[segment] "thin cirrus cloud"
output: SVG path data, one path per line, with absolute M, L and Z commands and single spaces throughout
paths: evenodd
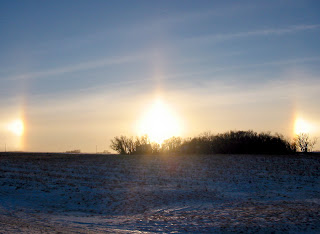
M 203 76 L 207 77 L 208 76 L 213 75 L 217 72 L 224 72 L 224 71 L 228 72 L 234 70 L 238 70 L 250 68 L 265 67 L 270 67 L 286 65 L 291 65 L 302 64 L 315 61 L 320 61 L 320 57 L 303 57 L 305 58 L 300 58 L 281 60 L 271 61 L 260 63 L 254 63 L 242 65 L 227 66 L 223 66 L 213 67 L 212 69 L 202 70 L 204 69 L 198 70 L 194 70 L 191 72 L 178 72 L 165 74 L 161 75 L 161 81 L 165 82 L 167 81 L 174 85 L 175 84 L 171 82 L 177 81 L 178 82 L 189 79 L 195 77 Z M 123 81 L 115 80 L 111 82 L 106 85 L 93 85 L 89 87 L 84 87 L 76 91 L 83 91 L 83 92 L 95 90 L 96 91 L 100 90 L 113 89 L 116 87 L 132 87 L 132 85 L 154 81 L 154 77 L 148 77 L 141 77 Z M 225 77 L 222 78 L 225 79 Z
M 311 24 L 307 25 L 293 25 L 283 28 L 277 28 L 261 29 L 250 31 L 241 32 L 233 33 L 215 34 L 203 36 L 194 37 L 186 39 L 187 41 L 206 42 L 216 41 L 229 40 L 233 39 L 249 37 L 258 36 L 269 36 L 273 35 L 277 36 L 282 35 L 304 31 L 307 31 L 316 30 L 320 28 L 320 24 Z
M 253 68 L 273 67 L 282 66 L 293 66 L 307 63 L 320 61 L 320 57 L 318 56 L 319 57 L 313 56 L 315 57 L 310 57 L 296 58 L 280 60 L 268 61 L 260 63 L 254 63 L 237 65 L 223 66 L 212 66 L 212 68 L 206 69 L 196 70 L 180 72 L 168 74 L 162 76 L 162 80 L 183 80 L 198 77 L 198 81 L 200 76 L 206 77 L 210 76 L 214 75 L 219 72 L 220 73 L 228 72 L 238 70 Z M 248 77 L 248 74 L 244 75 Z M 224 81 L 226 77 L 223 77 Z M 136 80 L 137 83 L 140 80 Z M 214 78 L 217 79 L 219 78 Z M 201 79 L 204 80 L 206 79 Z
M 141 60 L 146 55 L 140 54 L 135 55 L 119 57 L 110 58 L 106 58 L 98 60 L 81 63 L 74 65 L 67 66 L 63 67 L 55 68 L 43 71 L 38 71 L 29 73 L 6 77 L 2 78 L 4 80 L 19 80 L 26 79 L 43 77 L 62 74 L 72 72 L 87 70 L 110 65 L 122 64 L 136 61 Z M 263 29 L 252 31 L 241 32 L 235 33 L 215 34 L 211 35 L 194 37 L 186 39 L 184 41 L 191 42 L 215 42 L 225 40 L 255 36 L 283 35 L 286 34 L 300 32 L 300 31 L 315 30 L 320 28 L 320 24 L 311 24 L 309 25 L 296 25 L 278 29 Z M 230 67 L 227 68 L 230 69 Z
M 171 14 L 165 10 L 162 11 L 161 17 L 155 20 L 151 21 L 151 25 L 157 24 L 161 25 L 172 26 L 176 26 L 187 23 L 196 21 L 200 21 L 205 20 L 212 17 L 216 17 L 219 18 L 234 15 L 239 13 L 243 13 L 256 8 L 251 5 L 238 4 L 240 5 L 229 6 L 225 7 L 221 6 L 213 9 L 197 11 L 187 12 L 181 12 L 173 14 Z
M 305 57 L 303 58 L 298 58 L 282 60 L 272 61 L 265 62 L 261 63 L 257 63 L 242 65 L 238 65 L 222 67 L 218 67 L 214 69 L 214 71 L 235 70 L 240 69 L 251 68 L 260 67 L 277 66 L 295 64 L 301 64 L 314 61 L 320 61 L 320 57 Z
M 38 71 L 29 73 L 6 77 L 2 78 L 2 80 L 20 80 L 36 78 L 41 78 L 54 75 L 58 75 L 68 73 L 87 70 L 93 69 L 101 67 L 120 64 L 124 64 L 126 63 L 139 61 L 145 57 L 145 55 L 141 54 L 136 54 L 138 55 L 133 55 L 118 57 L 109 58 L 105 58 L 98 60 L 85 62 L 73 65 L 55 68 L 50 69 L 42 71 Z
M 200 22 L 209 18 L 219 18 L 240 13 L 246 12 L 256 7 L 249 5 L 240 4 L 230 7 L 221 7 L 209 10 L 189 12 L 183 12 L 172 14 L 164 9 L 157 17 L 155 16 L 151 17 L 149 21 L 143 20 L 137 20 L 129 24 L 123 24 L 118 27 L 108 28 L 103 27 L 96 31 L 83 33 L 82 35 L 72 36 L 68 38 L 58 39 L 47 42 L 42 42 L 41 46 L 37 45 L 36 53 L 46 53 L 53 49 L 52 45 L 57 45 L 61 46 L 65 49 L 77 48 L 104 40 L 111 36 L 113 37 L 128 38 L 138 35 L 151 35 L 159 32 L 159 28 L 172 29 L 178 28 L 185 24 L 192 22 Z
M 210 17 L 224 17 L 227 15 L 235 14 L 252 8 L 247 6 L 241 5 L 242 6 L 225 7 L 215 8 L 214 10 L 210 10 L 190 12 L 182 12 L 173 14 L 165 10 L 162 10 L 158 17 L 154 16 L 150 17 L 150 20 L 146 21 L 145 19 L 133 21 L 129 24 L 120 24 L 119 27 L 106 28 L 103 26 L 96 31 L 84 32 L 80 35 L 76 35 L 61 39 L 53 39 L 48 42 L 41 42 L 41 45 L 37 44 L 37 48 L 32 52 L 36 54 L 46 53 L 49 51 L 53 50 L 54 46 L 61 46 L 65 49 L 77 48 L 104 40 L 111 36 L 112 37 L 129 38 L 136 35 L 145 35 L 157 33 L 161 27 L 168 28 L 175 28 L 187 23 L 191 22 L 204 20 Z
M 219 87 L 220 90 L 224 83 L 229 87 L 230 83 L 226 80 L 233 80 L 233 76 L 230 77 L 226 74 L 222 73 L 217 77 L 215 72 L 221 72 L 235 70 L 258 67 L 265 67 L 287 65 L 294 65 L 312 61 L 320 61 L 320 57 L 305 57 L 305 58 L 281 60 L 273 61 L 262 63 L 249 64 L 236 66 L 222 67 L 217 67 L 212 69 L 206 70 L 201 70 L 189 72 L 180 72 L 164 74 L 161 77 L 161 81 L 166 83 L 172 88 L 175 90 L 181 90 L 188 93 L 190 86 L 189 82 L 185 82 L 193 77 L 197 77 L 205 83 L 201 87 L 206 89 L 204 90 L 200 88 L 201 92 L 206 93 L 205 90 L 210 90 L 212 91 L 212 87 Z M 93 85 L 89 87 L 82 87 L 81 89 L 73 90 L 66 95 L 73 95 L 81 93 L 81 95 L 86 94 L 98 93 L 103 93 L 108 89 L 112 94 L 114 89 L 119 87 L 123 91 L 122 95 L 132 94 L 132 87 L 135 87 L 134 90 L 139 93 L 138 89 L 145 89 L 146 87 L 150 88 L 148 85 L 154 81 L 153 77 L 137 77 L 133 79 L 125 81 L 114 81 L 104 85 Z M 284 83 L 288 82 L 289 78 L 280 76 L 278 79 L 282 88 Z M 218 84 L 213 81 L 217 80 L 215 81 L 224 80 L 224 82 Z M 237 87 L 240 83 L 234 83 L 231 87 Z M 310 79 L 308 83 L 314 83 L 314 79 Z M 302 82 L 302 81 L 296 78 L 297 82 Z M 237 75 L 237 78 L 241 78 L 242 76 Z M 300 86 L 305 88 L 306 84 Z M 263 79 L 258 83 L 262 82 L 264 83 Z M 265 87 L 266 83 L 264 86 L 268 91 L 269 89 Z M 272 87 L 271 90 L 275 90 Z M 51 94 L 45 94 L 46 96 Z M 198 97 L 201 97 L 200 93 Z M 119 93 L 119 90 L 116 92 Z M 66 97 L 61 96 L 62 98 Z

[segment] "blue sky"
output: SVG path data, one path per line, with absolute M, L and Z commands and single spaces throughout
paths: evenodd
M 79 148 L 85 151 L 94 151 L 97 144 L 101 149 L 107 149 L 112 136 L 123 134 L 136 135 L 135 124 L 143 113 L 159 96 L 175 113 L 184 125 L 180 136 L 192 136 L 205 131 L 219 132 L 236 129 L 278 132 L 292 138 L 295 119 L 300 118 L 310 126 L 310 134 L 320 136 L 319 120 L 320 56 L 319 40 L 320 34 L 320 3 L 316 1 L 283 1 L 50 1 L 1 1 L 0 40 L 0 104 L 1 112 L 0 139 L 13 148 L 34 151 L 62 151 Z M 25 129 L 23 141 L 7 131 L 5 127 L 9 121 L 19 118 L 23 119 Z

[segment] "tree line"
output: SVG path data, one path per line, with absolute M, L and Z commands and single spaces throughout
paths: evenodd
M 291 154 L 298 151 L 305 152 L 310 152 L 317 141 L 315 138 L 311 139 L 308 134 L 302 133 L 296 136 L 292 142 L 288 140 L 280 134 L 263 133 L 259 133 L 249 130 L 251 131 L 229 131 L 224 133 L 214 134 L 207 132 L 203 133 L 196 137 L 183 139 L 179 137 L 174 136 L 164 141 L 161 145 L 155 142 L 151 142 L 148 136 L 145 135 L 138 137 L 117 136 L 112 139 L 110 147 L 120 154 L 128 155 L 139 154 L 175 154 L 179 153 L 190 154 Z

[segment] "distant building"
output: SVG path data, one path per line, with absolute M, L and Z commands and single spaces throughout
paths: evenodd
M 77 154 L 81 153 L 80 149 L 75 149 L 77 150 L 66 151 L 66 153 L 70 153 Z

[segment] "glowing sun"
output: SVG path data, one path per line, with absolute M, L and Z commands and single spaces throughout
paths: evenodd
M 16 120 L 15 120 L 9 123 L 7 126 L 8 131 L 9 131 L 17 136 L 22 136 L 24 132 L 24 125 L 22 120 L 20 119 Z
M 313 128 L 311 124 L 300 118 L 298 118 L 295 120 L 294 129 L 295 134 L 306 133 L 310 133 L 310 132 L 312 129 Z
M 174 114 L 161 100 L 157 100 L 149 110 L 145 114 L 140 121 L 138 125 L 138 132 L 140 135 L 147 134 L 152 142 L 155 142 L 161 144 L 164 140 L 169 138 L 173 136 L 177 136 L 180 135 L 181 131 L 179 122 L 177 118 Z

